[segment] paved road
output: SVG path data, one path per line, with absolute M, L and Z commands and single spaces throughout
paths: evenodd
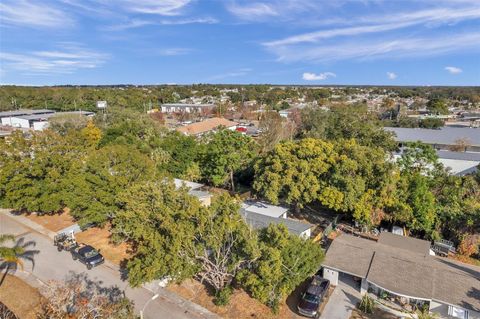
M 104 286 L 116 286 L 125 291 L 127 297 L 134 301 L 136 310 L 140 311 L 148 300 L 155 294 L 144 288 L 131 289 L 126 282 L 121 280 L 118 270 L 102 265 L 91 270 L 87 271 L 85 266 L 77 261 L 73 261 L 69 252 L 58 252 L 54 246 L 51 239 L 18 222 L 17 217 L 8 216 L 0 211 L 0 234 L 13 234 L 17 236 L 17 240 L 22 238 L 26 241 L 33 241 L 37 244 L 33 249 L 40 251 L 35 257 L 35 263 L 34 267 L 28 262 L 25 263 L 25 271 L 30 272 L 41 281 L 46 282 L 49 280 L 60 280 L 65 278 L 70 271 L 77 273 L 87 272 L 90 278 L 102 281 Z M 149 303 L 144 313 L 144 318 L 149 319 L 163 318 L 176 319 L 194 319 L 217 318 L 219 317 L 208 312 L 204 313 L 204 309 L 181 298 L 161 288 L 158 288 L 159 297 Z
M 360 300 L 360 294 L 359 290 L 352 287 L 357 284 L 350 278 L 342 276 L 337 286 L 332 294 L 329 299 L 328 302 L 323 311 L 320 318 L 323 319 L 349 319 L 351 315 L 352 311 Z

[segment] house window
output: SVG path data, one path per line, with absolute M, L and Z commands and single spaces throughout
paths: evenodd
M 452 306 L 449 306 L 448 309 L 448 315 L 452 316 L 453 317 L 463 319 L 467 319 L 469 318 L 468 313 L 468 311 L 464 309 Z

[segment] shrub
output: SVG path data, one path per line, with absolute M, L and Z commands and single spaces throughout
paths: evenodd
M 233 293 L 233 290 L 231 286 L 228 286 L 216 293 L 215 297 L 213 301 L 215 305 L 220 306 L 224 306 L 228 304 Z
M 362 299 L 359 305 L 359 309 L 363 312 L 369 314 L 373 313 L 373 311 L 375 307 L 374 300 L 367 294 L 365 294 L 362 298 Z

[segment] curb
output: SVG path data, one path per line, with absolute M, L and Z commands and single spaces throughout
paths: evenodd
M 153 286 L 159 286 L 154 282 L 143 284 L 142 288 L 154 294 L 159 294 L 162 298 L 167 300 L 171 303 L 179 306 L 185 309 L 185 311 L 195 314 L 207 319 L 220 319 L 221 317 L 200 305 L 188 300 L 177 294 L 160 287 L 156 291 L 151 288 Z M 23 225 L 39 233 L 48 237 L 53 240 L 55 233 L 21 215 L 15 215 L 10 213 L 10 210 L 6 209 L 0 209 L 0 214 L 4 214 L 8 218 L 10 218 Z M 31 273 L 17 270 L 20 274 L 17 276 L 35 288 L 39 288 L 47 286 L 47 284 L 39 279 Z M 116 272 L 121 273 L 121 268 L 107 260 L 102 265 Z

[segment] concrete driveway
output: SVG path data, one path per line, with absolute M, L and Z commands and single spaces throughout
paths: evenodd
M 0 211 L 0 234 L 13 234 L 17 236 L 17 240 L 31 241 L 35 242 L 35 247 L 28 248 L 40 252 L 34 256 L 35 265 L 25 261 L 25 271 L 29 272 L 35 276 L 39 281 L 46 282 L 50 280 L 63 280 L 68 274 L 71 271 L 78 273 L 86 272 L 90 279 L 101 281 L 104 286 L 116 286 L 125 291 L 126 296 L 134 301 L 136 310 L 140 311 L 156 292 L 160 295 L 158 298 L 150 302 L 145 310 L 144 318 L 153 319 L 157 318 L 186 319 L 220 318 L 197 305 L 190 303 L 184 299 L 172 293 L 161 288 L 157 288 L 155 292 L 150 291 L 144 288 L 131 288 L 126 281 L 123 281 L 118 270 L 102 265 L 93 269 L 88 271 L 84 265 L 77 261 L 72 260 L 70 253 L 66 252 L 58 252 L 51 239 L 18 222 L 17 217 L 10 216 Z
M 360 300 L 361 296 L 358 288 L 355 288 L 358 284 L 351 279 L 351 277 L 343 275 L 340 275 L 338 285 L 330 297 L 327 304 L 324 309 L 321 315 L 320 319 L 346 319 L 350 318 L 352 311 Z

